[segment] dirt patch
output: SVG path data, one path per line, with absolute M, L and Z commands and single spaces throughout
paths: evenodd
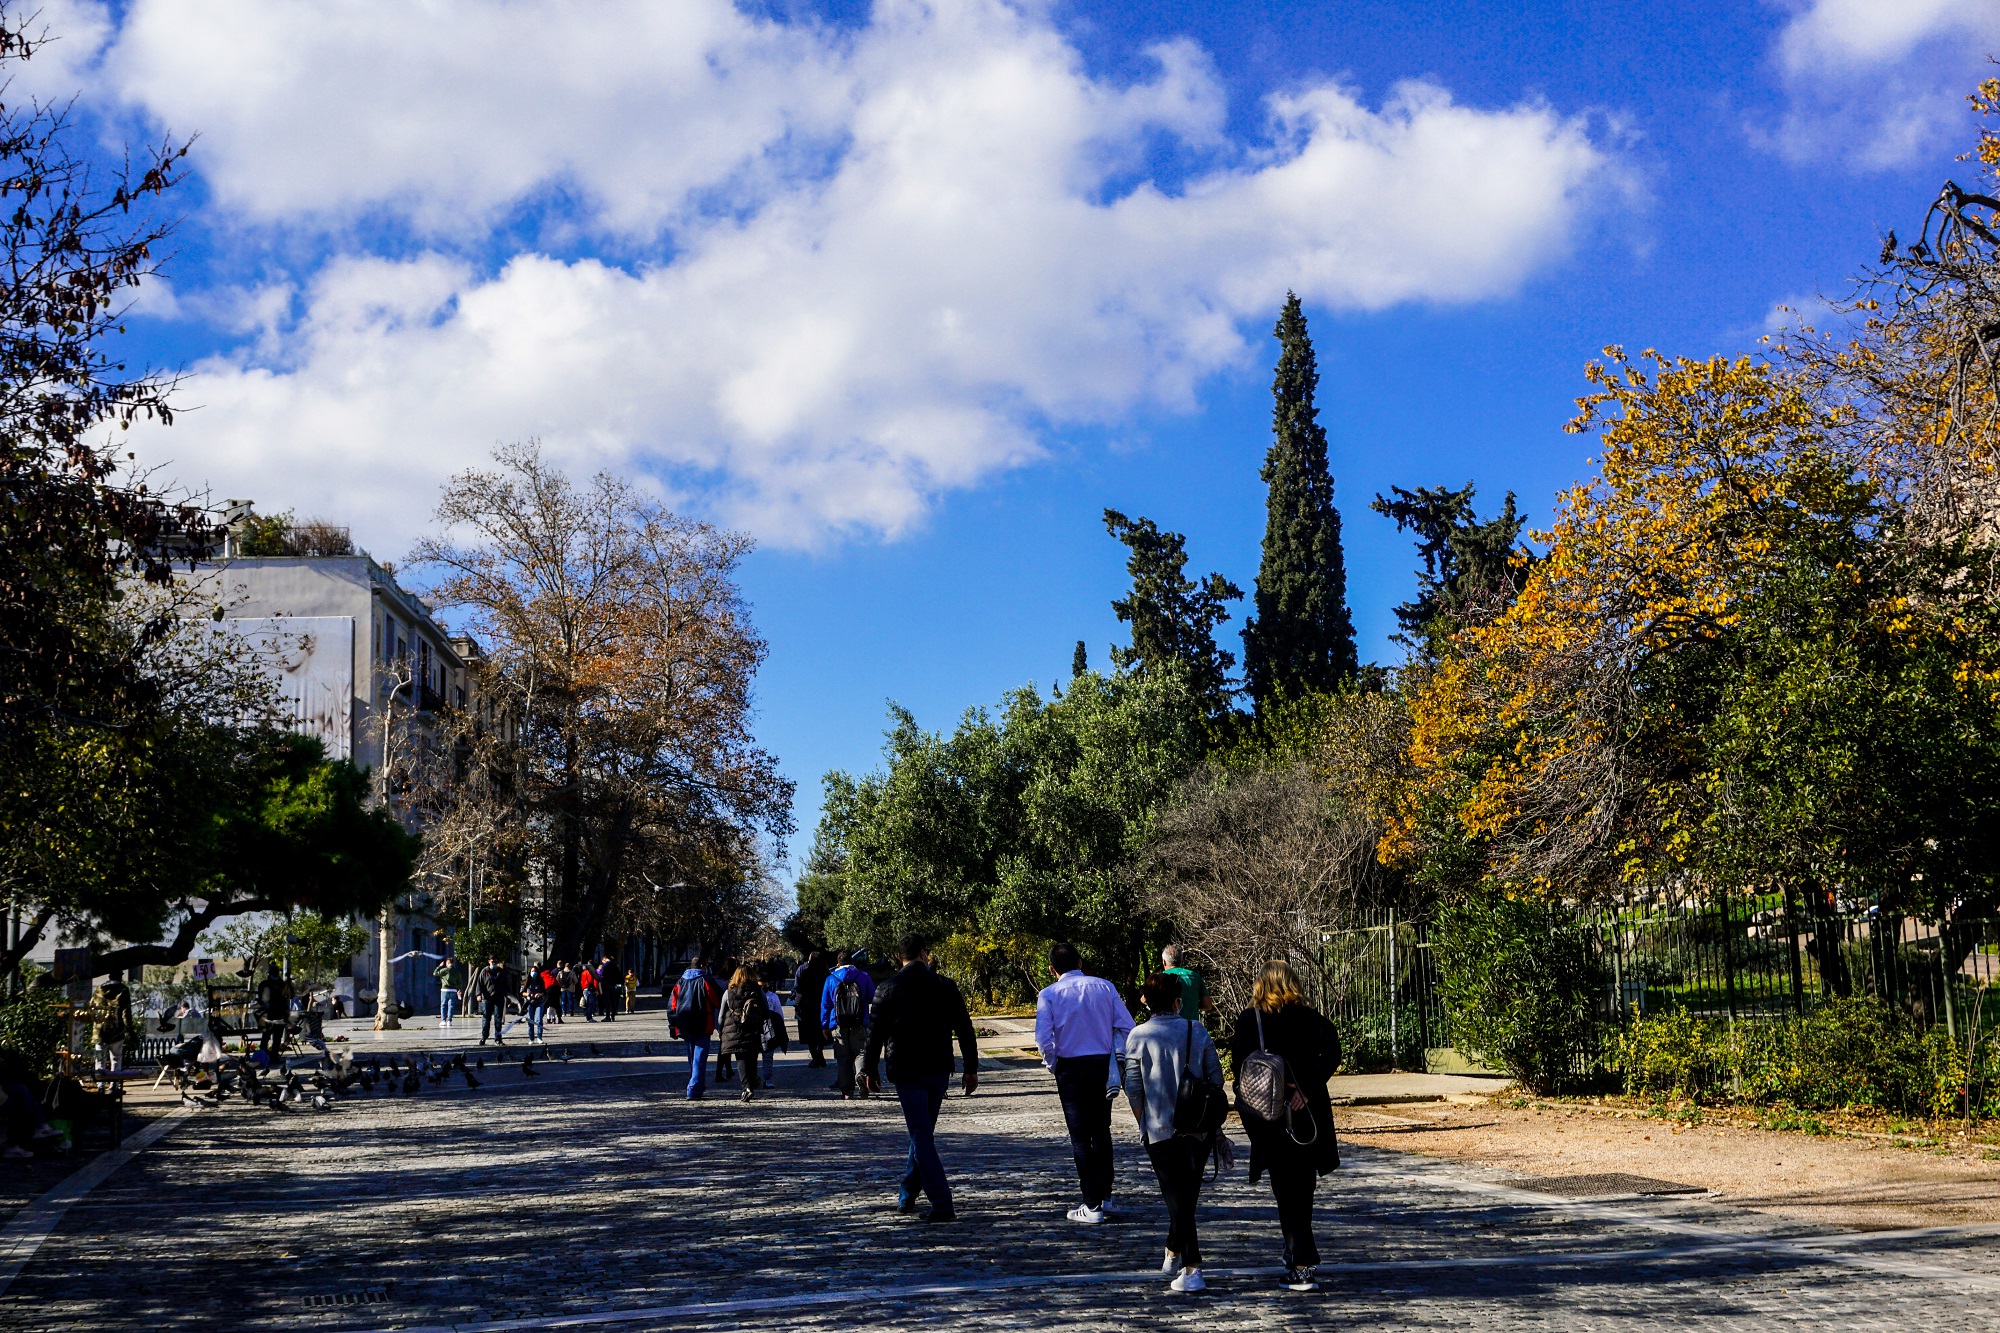
M 1908 1141 L 1859 1135 L 1889 1132 L 1886 1122 L 1869 1129 L 1823 1117 L 1827 1135 L 1758 1127 L 1755 1114 L 1706 1115 L 1694 1125 L 1650 1116 L 1636 1109 L 1556 1103 L 1521 1105 L 1483 1103 L 1336 1108 L 1336 1122 L 1352 1142 L 1496 1167 L 1530 1178 L 1617 1172 L 1697 1185 L 1738 1206 L 1830 1227 L 1867 1230 L 2000 1222 L 2000 1153 L 1990 1144 L 1954 1138 Z

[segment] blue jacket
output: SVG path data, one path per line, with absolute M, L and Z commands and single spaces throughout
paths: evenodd
M 836 1029 L 836 998 L 839 986 L 846 980 L 854 979 L 859 985 L 865 1006 L 872 1006 L 875 993 L 875 983 L 866 971 L 850 963 L 834 969 L 829 975 L 822 991 L 820 1010 L 822 1027 L 830 1032 Z M 867 1020 L 864 1016 L 863 1026 L 867 1026 Z

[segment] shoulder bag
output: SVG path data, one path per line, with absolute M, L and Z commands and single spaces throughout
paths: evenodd
M 1192 1064 L 1192 1038 L 1195 1022 L 1189 1019 L 1185 1050 L 1174 1113 L 1175 1134 L 1204 1138 L 1214 1133 L 1225 1121 L 1228 1111 L 1228 1101 L 1224 1089 L 1197 1075 Z

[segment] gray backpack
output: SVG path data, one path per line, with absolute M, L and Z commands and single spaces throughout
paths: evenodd
M 1260 1011 L 1253 1009 L 1258 1035 L 1258 1048 L 1244 1057 L 1238 1075 L 1238 1102 L 1240 1110 L 1268 1123 L 1284 1122 L 1288 1136 L 1297 1144 L 1310 1144 L 1317 1139 L 1318 1126 L 1314 1123 L 1312 1138 L 1300 1140 L 1293 1129 L 1291 1103 L 1292 1081 L 1286 1061 L 1279 1055 L 1266 1049 Z

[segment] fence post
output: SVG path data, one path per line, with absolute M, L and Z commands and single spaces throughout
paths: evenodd
M 1736 970 L 1734 963 L 1733 936 L 1734 926 L 1727 890 L 1721 892 L 1720 904 L 1722 911 L 1724 967 L 1730 1019 L 1732 1026 L 1739 1016 Z
M 1788 883 L 1784 889 L 1784 903 L 1789 940 L 1791 980 L 1796 1014 L 1803 1017 L 1803 982 L 1797 919 L 1792 888 Z
M 1400 1049 L 1398 1039 L 1397 1008 L 1398 988 L 1395 914 L 1392 906 L 1388 911 L 1389 1007 L 1392 1068 L 1399 1067 Z

